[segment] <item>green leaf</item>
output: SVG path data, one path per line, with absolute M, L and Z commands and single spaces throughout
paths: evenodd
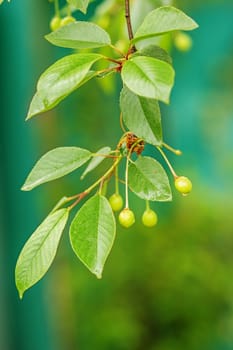
M 62 27 L 55 31 L 45 36 L 48 41 L 54 45 L 67 48 L 78 49 L 96 48 L 105 46 L 109 46 L 111 44 L 111 40 L 109 34 L 99 26 L 90 22 L 78 21 Z
M 30 237 L 24 246 L 17 261 L 15 273 L 16 285 L 19 292 L 20 298 L 22 298 L 25 291 L 36 283 L 45 275 L 52 263 L 55 257 L 62 232 L 68 219 L 68 215 L 69 213 L 67 209 L 60 209 L 47 217 Z
M 142 40 L 170 32 L 180 30 L 192 30 L 198 27 L 197 23 L 183 12 L 173 7 L 169 6 L 165 6 L 156 9 L 150 12 L 145 18 L 143 22 L 136 32 L 134 38 L 131 42 L 135 43 L 140 40 Z
M 135 162 L 129 165 L 129 186 L 132 191 L 140 198 L 152 201 L 172 201 L 172 195 L 168 178 L 166 173 L 161 165 L 154 159 L 150 157 L 144 157 L 140 156 Z
M 140 50 L 139 50 L 132 56 L 147 56 L 155 58 L 166 62 L 172 65 L 172 59 L 170 55 L 164 49 L 159 46 L 155 45 L 149 45 Z
M 70 239 L 72 247 L 75 253 L 87 268 L 99 278 L 101 278 L 104 265 L 112 247 L 115 237 L 116 225 L 114 216 L 110 205 L 107 199 L 100 195 L 96 195 L 89 199 L 81 208 L 76 215 L 70 227 Z
M 122 70 L 122 79 L 125 84 L 130 90 L 136 94 L 144 97 L 157 99 L 169 104 L 169 98 L 172 87 L 174 83 L 174 71 L 170 64 L 155 58 L 143 56 L 132 57 L 132 58 L 124 63 Z
M 87 167 L 83 173 L 81 177 L 81 179 L 85 179 L 83 178 L 90 172 L 96 168 L 102 161 L 106 159 L 107 158 L 103 156 L 93 155 L 93 157 L 90 161 L 90 162 Z M 99 154 L 104 155 L 109 155 L 110 151 L 111 153 L 111 148 L 109 147 L 104 147 L 100 149 L 95 153 Z
M 27 178 L 22 188 L 23 191 L 28 191 L 42 184 L 59 178 L 75 170 L 81 166 L 91 158 L 92 153 L 85 149 L 80 148 L 76 147 L 60 147 L 54 149 L 43 155 L 35 165 L 30 173 Z
M 102 55 L 89 53 L 91 54 L 76 54 L 67 56 L 57 61 L 44 72 L 39 79 L 37 86 L 37 91 L 32 100 L 27 117 L 29 119 L 38 114 L 49 110 L 56 106 L 61 101 L 65 98 L 72 92 L 78 88 L 99 73 L 89 71 L 92 65 L 103 57 Z
M 86 14 L 88 5 L 90 0 L 67 0 L 68 3 L 72 6 L 81 11 L 85 14 Z
M 162 139 L 162 131 L 160 110 L 158 102 L 155 100 L 142 97 L 136 95 L 132 92 L 125 86 L 122 90 L 120 98 L 120 104 L 124 122 L 128 129 L 139 137 L 143 139 L 147 142 L 156 146 L 161 145 Z

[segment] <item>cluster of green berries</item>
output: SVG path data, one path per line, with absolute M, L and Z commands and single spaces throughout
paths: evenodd
M 75 22 L 75 18 L 72 16 L 67 16 L 63 18 L 62 18 L 58 16 L 54 16 L 51 20 L 50 23 L 50 27 L 51 31 L 55 31 L 60 28 L 67 25 L 68 24 Z
M 120 211 L 119 218 L 118 216 L 119 222 L 123 227 L 128 228 L 132 226 L 135 222 L 135 216 L 133 211 L 128 208 L 123 208 L 125 209 L 121 210 L 123 207 L 123 199 L 120 194 L 115 193 L 109 198 L 109 202 L 114 212 Z M 180 176 L 175 178 L 175 186 L 176 188 L 181 194 L 186 195 L 191 192 L 192 188 L 192 182 L 186 177 L 184 176 Z M 158 217 L 155 211 L 149 208 L 147 208 L 144 212 L 141 219 L 144 226 L 149 227 L 155 227 L 158 221 Z
M 132 226 L 135 222 L 135 216 L 133 211 L 128 208 L 123 208 L 125 209 L 121 210 L 123 206 L 123 199 L 121 195 L 114 193 L 109 199 L 110 204 L 114 212 L 115 211 L 120 211 L 119 218 L 118 216 L 119 222 L 123 227 L 128 228 Z M 157 214 L 152 210 L 150 209 L 146 209 L 143 214 L 142 217 L 142 223 L 147 227 L 152 227 L 156 225 L 158 220 Z

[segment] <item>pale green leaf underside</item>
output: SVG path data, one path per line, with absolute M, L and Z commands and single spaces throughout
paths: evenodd
M 76 215 L 70 227 L 70 239 L 72 247 L 75 253 L 87 268 L 99 278 L 101 278 L 104 265 L 112 247 L 115 237 L 116 225 L 114 216 L 108 200 L 104 197 L 99 195 L 96 195 L 88 200 L 81 208 Z
M 52 150 L 47 153 L 41 157 L 35 165 L 30 173 L 27 178 L 22 188 L 23 191 L 28 191 L 42 184 L 59 178 L 75 170 L 81 166 L 91 158 L 92 153 L 85 149 L 80 148 L 76 147 L 60 147 Z
M 62 27 L 55 31 L 45 36 L 48 41 L 54 45 L 67 48 L 78 49 L 85 49 L 96 48 L 111 45 L 111 40 L 109 34 L 99 26 L 90 22 L 78 21 Z
M 89 53 L 85 54 L 75 54 L 67 56 L 57 61 L 44 72 L 39 79 L 37 86 L 37 91 L 32 100 L 30 106 L 27 117 L 27 120 L 40 113 L 50 110 L 71 93 L 92 78 L 97 75 L 97 72 L 90 72 L 90 68 L 96 61 L 100 60 L 103 56 L 98 54 Z
M 140 96 L 150 98 L 157 99 L 169 104 L 169 99 L 170 95 L 174 82 L 174 71 L 170 64 L 155 58 L 143 56 L 136 56 L 125 62 L 123 66 L 122 73 L 122 79 L 125 84 L 131 91 Z
M 89 4 L 89 1 L 91 0 L 67 0 L 70 5 L 86 14 L 87 8 Z
M 15 276 L 17 288 L 19 292 L 20 298 L 22 298 L 25 291 L 39 281 L 45 274 L 51 265 L 55 257 L 58 246 L 63 230 L 68 219 L 68 209 L 60 209 L 47 217 L 30 237 L 24 246 L 19 256 L 16 266 Z
M 124 123 L 130 131 L 137 135 L 138 137 L 144 139 L 148 143 L 152 144 L 156 146 L 161 145 L 162 139 L 162 134 L 161 117 L 160 110 L 158 102 L 154 99 L 150 99 L 142 97 L 136 95 L 132 92 L 125 86 L 122 90 L 120 98 L 120 104 Z
M 168 178 L 166 173 L 160 164 L 154 159 L 150 157 L 144 157 L 140 156 L 135 162 L 130 164 L 129 169 L 129 186 L 132 191 L 138 196 L 143 199 L 154 201 L 172 201 L 172 195 Z
M 81 174 L 81 179 L 85 179 L 84 178 L 87 174 L 95 169 L 106 157 L 102 156 L 101 155 L 110 155 L 108 154 L 111 152 L 111 148 L 109 147 L 104 147 L 100 149 L 96 152 L 97 155 L 93 155 L 93 157 L 90 161 L 87 167 L 84 171 L 82 175 Z M 100 156 L 98 156 L 99 153 L 100 155 Z
M 197 23 L 191 18 L 181 11 L 173 7 L 169 6 L 165 6 L 156 9 L 150 12 L 145 18 L 143 22 L 136 32 L 133 40 L 131 41 L 134 43 L 140 40 L 143 40 L 155 36 L 178 30 L 188 30 L 186 31 L 192 30 L 198 27 Z

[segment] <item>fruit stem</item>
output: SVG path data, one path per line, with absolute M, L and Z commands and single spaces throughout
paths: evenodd
M 72 15 L 71 8 L 71 7 L 68 3 L 67 6 L 67 16 L 71 16 Z
M 128 191 L 128 173 L 129 161 L 131 161 L 131 159 L 130 158 L 135 146 L 142 141 L 142 139 L 138 139 L 131 147 L 128 153 L 126 162 L 125 179 L 125 208 L 127 209 L 129 208 Z
M 126 161 L 125 177 L 125 208 L 128 209 L 129 207 L 128 191 L 128 173 L 129 159 L 130 155 L 128 155 Z
M 176 179 L 178 176 L 175 172 L 175 171 L 172 166 L 167 157 L 163 151 L 158 145 L 157 148 L 161 154 L 168 166 L 174 178 Z
M 118 174 L 118 166 L 116 166 L 115 169 L 115 192 L 118 196 L 119 194 L 119 189 Z
M 60 0 L 54 0 L 54 4 L 55 16 L 56 16 L 60 18 L 59 2 L 59 1 Z
M 182 152 L 179 150 L 174 149 L 174 148 L 167 144 L 163 142 L 162 145 L 163 146 L 170 151 L 177 155 L 182 155 Z
M 148 200 L 146 200 L 146 210 L 150 210 L 150 205 Z

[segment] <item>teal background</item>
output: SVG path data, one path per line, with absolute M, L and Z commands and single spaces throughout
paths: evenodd
M 45 68 L 67 52 L 50 46 L 42 37 L 47 33 L 52 10 L 46 1 L 13 1 L 0 7 L 1 45 L 1 69 L 0 187 L 0 350 L 47 350 L 90 350 L 94 349 L 133 350 L 208 349 L 225 350 L 233 348 L 233 260 L 232 181 L 233 159 L 232 155 L 233 109 L 233 6 L 232 1 L 181 2 L 180 7 L 187 11 L 199 23 L 200 28 L 191 34 L 194 42 L 193 48 L 189 53 L 172 52 L 177 76 L 170 106 L 163 107 L 164 137 L 167 142 L 184 151 L 183 157 L 169 156 L 178 172 L 192 178 L 194 189 L 190 197 L 182 198 L 175 192 L 173 203 L 153 205 L 159 216 L 159 225 L 153 230 L 145 230 L 139 220 L 145 204 L 131 196 L 132 206 L 138 217 L 136 226 L 128 231 L 119 228 L 116 242 L 110 257 L 102 280 L 98 281 L 77 261 L 69 246 L 68 235 L 65 231 L 55 262 L 44 279 L 26 293 L 24 299 L 20 302 L 14 283 L 14 269 L 18 254 L 26 240 L 57 200 L 64 194 L 76 193 L 94 179 L 90 176 L 83 185 L 79 180 L 79 172 L 28 193 L 21 192 L 20 188 L 33 163 L 47 150 L 62 145 L 75 145 L 95 150 L 105 145 L 115 146 L 121 133 L 118 124 L 118 96 L 114 93 L 105 93 L 96 82 L 84 87 L 70 97 L 54 110 L 27 123 L 23 122 L 38 77 Z

